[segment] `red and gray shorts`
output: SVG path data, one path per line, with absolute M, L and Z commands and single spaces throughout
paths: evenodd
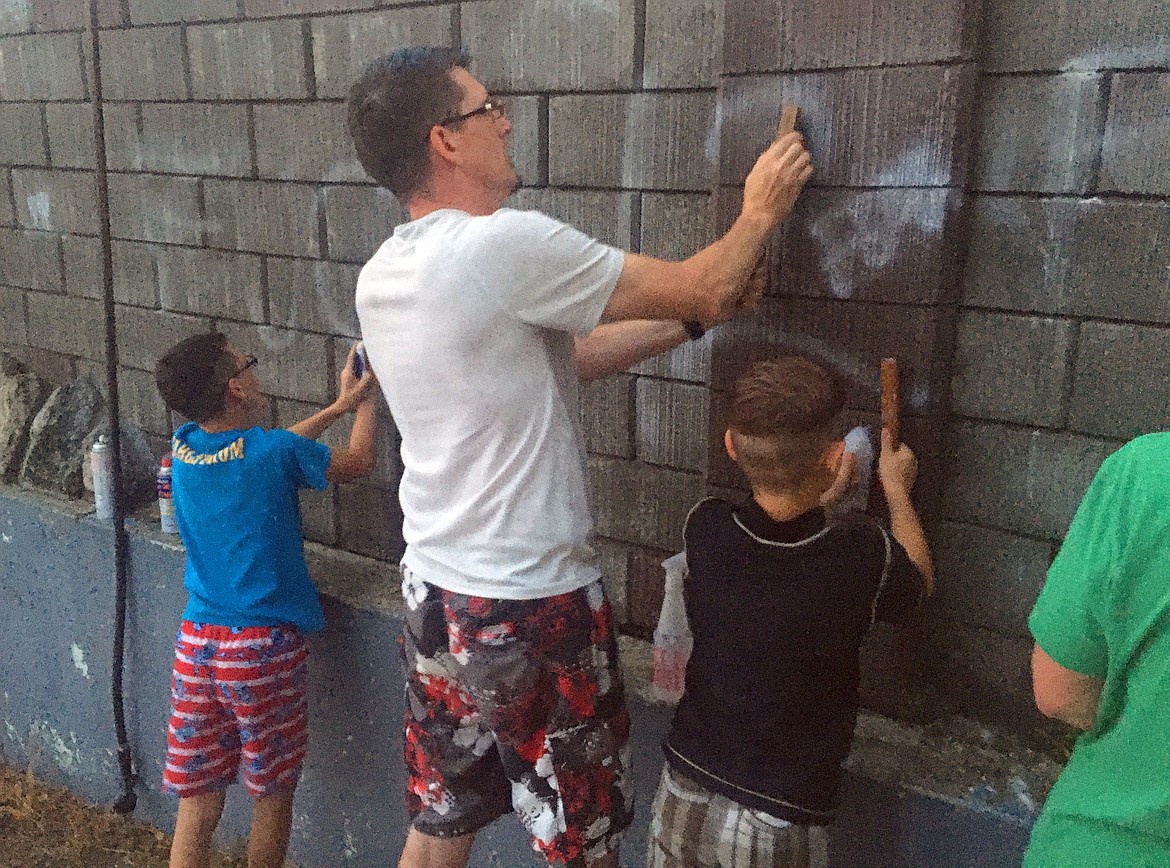
M 246 789 L 252 797 L 263 797 L 298 779 L 307 747 L 306 692 L 307 647 L 295 627 L 224 627 L 183 621 L 177 635 L 167 753 L 163 779 L 165 790 L 182 798 L 225 789 L 242 772 Z
M 407 604 L 403 646 L 406 669 L 405 759 L 408 771 L 407 804 L 415 828 L 428 836 L 453 837 L 472 833 L 514 809 L 532 837 L 533 847 L 552 864 L 582 865 L 611 851 L 634 817 L 628 743 L 630 720 L 625 704 L 611 610 L 599 581 L 571 593 L 530 600 L 498 600 L 452 593 L 425 582 L 404 570 L 403 592 Z

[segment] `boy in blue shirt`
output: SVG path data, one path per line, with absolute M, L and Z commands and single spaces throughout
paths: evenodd
M 288 845 L 294 792 L 306 750 L 306 648 L 303 637 L 324 627 L 323 612 L 303 557 L 298 491 L 365 476 L 374 468 L 376 427 L 371 374 L 355 377 L 352 350 L 341 375 L 337 401 L 287 430 L 266 430 L 269 408 L 256 373 L 257 359 L 229 345 L 225 335 L 212 333 L 186 339 L 166 353 L 156 367 L 156 383 L 168 407 L 191 419 L 173 434 L 173 488 L 176 517 L 187 555 L 184 583 L 189 595 L 177 639 L 164 788 L 180 797 L 170 868 L 198 868 L 209 864 L 211 838 L 223 810 L 225 790 L 243 766 L 245 786 L 255 801 L 248 853 L 248 866 L 282 866 Z M 333 449 L 315 441 L 336 419 L 352 410 L 355 417 L 348 447 Z

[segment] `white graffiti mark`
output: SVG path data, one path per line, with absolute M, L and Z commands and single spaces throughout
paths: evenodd
M 1138 45 L 1118 47 L 1107 46 L 1091 50 L 1069 58 L 1061 68 L 1062 72 L 1081 72 L 1111 69 L 1143 68 L 1164 66 L 1170 56 L 1170 39 L 1162 36 Z
M 51 205 L 49 194 L 43 191 L 30 194 L 26 198 L 26 204 L 32 228 L 43 230 L 52 230 Z
M 82 674 L 87 679 L 89 679 L 88 665 L 85 659 L 85 651 L 75 643 L 71 645 L 71 654 L 74 665 Z

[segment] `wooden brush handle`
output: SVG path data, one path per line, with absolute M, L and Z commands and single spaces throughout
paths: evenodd
M 881 408 L 882 428 L 889 430 L 895 447 L 900 444 L 900 393 L 899 372 L 896 359 L 890 358 L 883 358 L 881 364 Z
M 776 135 L 776 139 L 795 131 L 799 108 L 794 105 L 783 105 Z

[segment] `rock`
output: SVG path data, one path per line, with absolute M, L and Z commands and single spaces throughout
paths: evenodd
M 121 432 L 122 482 L 123 510 L 127 512 L 155 499 L 158 464 L 162 454 L 151 442 L 147 434 L 136 425 L 124 423 Z M 83 454 L 87 456 L 94 442 L 102 435 L 111 436 L 108 423 L 97 426 L 85 439 L 82 445 Z M 83 484 L 86 491 L 93 492 L 91 465 L 87 460 L 82 462 Z
M 84 451 L 84 443 L 92 431 L 105 421 L 105 400 L 89 377 L 80 377 L 62 386 L 51 394 L 32 422 L 29 434 L 29 446 L 21 467 L 20 484 L 67 498 L 83 497 L 82 465 L 89 457 Z
M 48 383 L 30 371 L 20 362 L 8 354 L 0 353 L 0 481 L 11 482 L 15 480 L 28 444 L 29 427 L 34 417 L 43 404 L 49 389 Z

